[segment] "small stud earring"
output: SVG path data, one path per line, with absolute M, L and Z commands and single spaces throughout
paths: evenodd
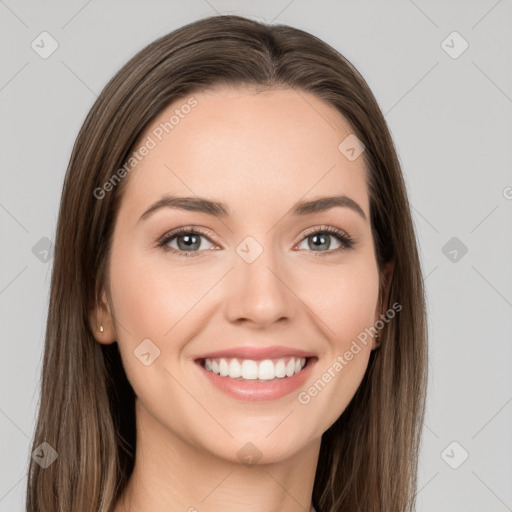
M 102 332 L 104 331 L 104 329 L 102 325 L 100 325 L 99 331 Z

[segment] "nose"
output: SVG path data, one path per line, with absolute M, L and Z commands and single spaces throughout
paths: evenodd
M 285 270 L 285 266 L 267 246 L 260 255 L 251 264 L 235 254 L 234 268 L 230 273 L 226 284 L 227 296 L 225 303 L 225 312 L 229 322 L 240 323 L 245 323 L 256 328 L 267 328 L 275 322 L 283 322 L 291 320 L 295 315 L 298 301 L 298 297 L 294 294 L 290 275 Z

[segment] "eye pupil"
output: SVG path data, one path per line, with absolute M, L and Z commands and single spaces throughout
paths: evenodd
M 200 245 L 200 239 L 198 235 L 192 234 L 193 235 L 187 234 L 189 235 L 182 235 L 177 238 L 178 242 L 178 246 L 181 250 L 198 249 Z M 182 238 L 184 241 L 185 245 L 183 245 L 179 242 Z
M 316 234 L 309 237 L 313 242 L 313 250 L 318 250 L 318 248 L 327 248 L 327 250 L 330 246 L 330 237 L 329 235 L 321 234 Z M 327 247 L 322 247 L 325 246 Z

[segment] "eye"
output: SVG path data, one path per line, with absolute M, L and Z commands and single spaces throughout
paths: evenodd
M 311 228 L 304 233 L 302 243 L 307 242 L 309 246 L 305 249 L 315 253 L 315 256 L 322 256 L 329 255 L 353 248 L 355 241 L 340 229 L 329 226 L 324 226 L 320 228 Z M 213 247 L 203 246 L 208 244 L 202 244 L 202 239 L 207 240 L 214 248 L 215 246 L 204 231 L 199 228 L 193 227 L 182 227 L 164 235 L 157 245 L 167 251 L 186 257 L 196 256 L 200 253 Z M 338 241 L 339 246 L 331 250 L 331 241 L 332 237 Z
M 344 250 L 351 249 L 354 245 L 354 240 L 341 230 L 330 226 L 325 226 L 321 228 L 313 228 L 305 232 L 305 237 L 301 243 L 308 243 L 306 249 L 315 252 L 315 256 L 322 256 L 340 252 Z M 331 248 L 331 238 L 337 239 L 339 246 L 330 251 L 327 250 Z
M 166 234 L 158 244 L 162 248 L 178 254 L 179 257 L 183 255 L 187 257 L 195 256 L 197 252 L 202 252 L 198 249 L 203 246 L 202 239 L 206 239 L 212 244 L 208 237 L 199 228 L 183 227 Z M 177 244 L 174 246 L 170 244 Z

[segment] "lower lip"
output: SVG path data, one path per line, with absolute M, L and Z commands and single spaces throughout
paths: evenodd
M 317 359 L 310 358 L 300 372 L 291 377 L 287 377 L 266 381 L 251 380 L 241 381 L 226 377 L 221 376 L 205 369 L 199 362 L 196 363 L 202 372 L 213 385 L 225 393 L 236 399 L 247 401 L 268 401 L 280 399 L 296 390 L 303 384 L 310 374 Z

